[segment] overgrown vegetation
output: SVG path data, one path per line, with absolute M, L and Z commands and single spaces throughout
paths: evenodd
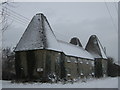
M 114 77 L 119 76 L 120 76 L 120 65 L 114 63 L 114 59 L 110 57 L 108 59 L 108 66 L 107 70 L 108 76 Z
M 15 60 L 14 62 L 15 58 L 15 55 L 13 51 L 12 52 L 11 48 L 8 47 L 2 50 L 2 79 L 5 80 L 10 80 L 15 78 Z

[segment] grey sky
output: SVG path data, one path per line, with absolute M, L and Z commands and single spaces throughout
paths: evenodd
M 39 3 L 41 2 L 33 3 L 22 2 L 24 3 L 20 3 L 15 3 L 16 8 L 9 7 L 9 8 L 22 15 L 28 18 L 29 18 L 30 21 L 32 17 L 37 13 L 38 13 L 42 12 L 47 18 L 57 38 L 69 42 L 70 38 L 75 36 L 79 37 L 80 40 L 83 46 L 85 46 L 87 42 L 90 35 L 96 34 L 100 40 L 103 46 L 106 47 L 107 53 L 107 55 L 112 57 L 116 59 L 117 61 L 118 53 L 118 36 L 117 23 L 118 17 L 116 7 L 117 7 L 117 4 L 113 3 L 107 3 L 109 9 L 113 19 L 113 23 L 105 5 L 105 3 L 99 2 L 93 3 L 95 2 L 90 2 L 82 3 L 84 2 L 74 3 L 51 3 L 53 2 L 47 3 Z M 27 21 L 25 25 L 23 25 L 14 21 L 12 25 L 7 29 L 10 29 L 6 31 L 3 36 L 3 45 L 4 47 L 9 46 L 13 47 L 14 46 L 17 44 L 24 31 L 27 26 L 28 22 Z M 113 24 L 114 22 L 114 26 Z

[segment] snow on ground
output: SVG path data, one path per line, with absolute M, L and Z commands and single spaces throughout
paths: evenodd
M 2 86 L 2 81 L 0 79 L 0 90 L 1 90 Z
M 108 78 L 97 79 L 87 80 L 87 82 L 81 82 L 81 81 L 73 83 L 74 84 L 70 83 L 65 84 L 59 83 L 52 83 L 54 84 L 46 83 L 23 83 L 25 84 L 21 83 L 16 84 L 18 83 L 11 83 L 11 81 L 2 81 L 2 88 L 118 88 L 118 78 L 117 77 L 113 78 L 108 77 Z

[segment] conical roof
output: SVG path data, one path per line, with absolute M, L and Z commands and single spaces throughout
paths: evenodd
M 77 45 L 74 45 L 69 43 L 69 44 L 64 42 L 60 42 L 60 41 L 56 39 L 56 37 L 49 24 L 46 18 L 43 14 L 39 13 L 40 14 L 36 14 L 32 19 L 30 23 L 22 36 L 15 49 L 15 51 L 26 51 L 31 50 L 44 49 L 57 51 L 62 52 L 66 55 L 68 55 L 78 57 L 90 59 L 94 60 L 94 58 L 91 54 L 91 53 L 88 52 L 82 48 L 79 41 L 77 41 Z
M 15 51 L 22 51 L 29 50 L 44 49 L 48 49 L 57 51 L 61 51 L 56 38 L 46 18 L 43 14 L 39 13 L 40 14 L 36 14 L 32 19 L 30 23 L 24 33 L 20 40 L 15 49 Z
M 92 35 L 89 39 L 87 45 L 86 44 L 85 50 L 86 50 L 91 53 L 94 57 L 95 58 L 102 58 L 107 59 L 107 57 L 100 42 L 96 35 Z
M 80 41 L 77 37 L 73 37 L 72 39 L 71 37 L 70 43 L 78 46 L 83 47 Z

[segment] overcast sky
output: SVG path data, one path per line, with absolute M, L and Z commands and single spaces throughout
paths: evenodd
M 57 38 L 65 41 L 69 42 L 71 38 L 75 36 L 79 38 L 83 46 L 85 46 L 91 34 L 92 35 L 97 35 L 103 46 L 104 47 L 106 47 L 107 55 L 108 56 L 115 58 L 116 62 L 118 59 L 118 29 L 117 22 L 118 18 L 117 9 L 117 3 L 106 3 L 108 7 L 108 11 L 105 3 L 106 2 L 95 2 L 97 3 L 92 2 L 88 2 L 82 3 L 84 2 L 74 3 L 51 3 L 53 2 L 47 3 L 49 2 L 43 3 L 39 2 L 35 3 L 25 2 L 27 3 L 18 2 L 20 3 L 14 3 L 15 7 L 11 7 L 9 6 L 10 9 L 28 18 L 29 19 L 27 22 L 23 19 L 25 18 L 21 18 L 22 21 L 25 22 L 24 24 L 18 23 L 19 21 L 14 20 L 12 24 L 8 29 L 3 35 L 3 45 L 4 47 L 9 46 L 11 47 L 16 46 L 25 29 L 32 18 L 36 13 L 40 13 L 42 12 L 47 18 Z M 13 18 L 9 19 L 10 20 Z M 110 11 L 110 15 L 109 13 Z M 112 15 L 112 19 L 111 17 Z

